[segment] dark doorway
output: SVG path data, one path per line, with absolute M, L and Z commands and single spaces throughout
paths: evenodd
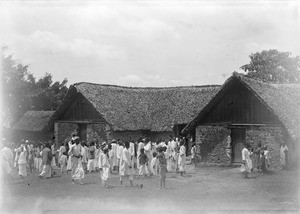
M 232 128 L 231 130 L 232 148 L 232 162 L 235 163 L 241 163 L 242 161 L 242 156 L 241 152 L 244 147 L 245 137 L 245 129 L 243 128 Z
M 86 141 L 87 137 L 87 124 L 78 124 L 78 134 L 80 138 L 81 141 Z

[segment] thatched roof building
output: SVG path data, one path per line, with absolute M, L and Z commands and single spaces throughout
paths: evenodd
M 51 124 L 52 119 L 51 121 L 53 115 L 55 111 L 27 111 L 22 117 L 13 127 L 14 130 L 24 131 L 37 132 L 45 132 L 52 128 L 53 124 Z
M 92 107 L 95 110 L 108 122 L 115 131 L 132 131 L 136 130 L 167 131 L 172 131 L 174 124 L 187 124 L 190 120 L 194 118 L 218 91 L 220 86 L 216 85 L 202 86 L 178 87 L 152 88 L 124 87 L 120 86 L 96 84 L 83 82 L 75 84 L 71 86 L 67 95 L 63 102 L 55 113 L 54 117 L 59 118 L 65 114 L 71 104 L 75 100 L 78 95 L 82 95 Z
M 26 139 L 32 141 L 37 141 L 52 140 L 53 136 L 53 126 L 54 120 L 53 116 L 55 112 L 56 111 L 27 111 L 17 123 L 12 127 L 11 132 L 12 130 L 11 136 L 12 140 L 16 141 L 17 142 L 22 139 Z
M 182 132 L 187 132 L 193 128 L 198 123 L 204 118 L 207 113 L 222 97 L 226 92 L 228 88 L 237 81 L 239 82 L 252 92 L 253 95 L 258 98 L 263 105 L 266 106 L 283 125 L 292 137 L 300 133 L 300 84 L 270 84 L 260 81 L 249 78 L 243 75 L 236 74 L 231 77 L 221 86 L 220 90 L 212 99 L 198 114 L 185 128 Z

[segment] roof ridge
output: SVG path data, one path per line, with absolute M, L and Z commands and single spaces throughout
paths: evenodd
M 222 86 L 217 84 L 203 85 L 199 85 L 181 86 L 175 86 L 157 87 L 142 87 L 128 86 L 124 86 L 109 84 L 89 83 L 91 82 L 79 82 L 72 85 L 76 86 L 75 87 L 82 84 L 86 84 L 99 86 L 108 87 L 114 87 L 128 89 L 168 89 L 185 88 L 204 88 L 215 87 L 219 87 Z

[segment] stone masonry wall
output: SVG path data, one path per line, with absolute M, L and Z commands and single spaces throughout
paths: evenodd
M 263 127 L 261 128 L 257 128 L 247 129 L 246 132 L 246 142 L 250 143 L 251 147 L 252 146 L 256 144 L 261 143 L 262 147 L 266 145 L 270 153 L 271 159 L 270 158 L 271 168 L 279 168 L 280 166 L 280 153 L 279 155 L 280 147 L 280 143 L 285 140 L 284 139 L 284 133 L 281 127 Z
M 197 157 L 198 161 L 211 164 L 230 165 L 231 163 L 231 158 L 227 156 L 226 152 L 227 142 L 227 136 L 230 135 L 231 130 L 220 126 L 198 126 L 196 129 L 196 145 L 198 145 L 197 153 L 201 156 L 199 161 Z
M 73 133 L 78 129 L 78 125 L 75 123 L 57 122 L 56 124 L 55 122 L 54 132 L 56 141 L 58 144 L 59 145 L 63 144 L 65 141 L 69 141 L 71 138 L 72 133 Z
M 95 139 L 98 139 L 99 144 L 100 143 L 109 141 L 111 137 L 110 136 L 111 130 L 110 132 L 110 127 L 108 124 L 102 123 L 98 123 L 96 124 L 88 124 L 87 127 L 87 141 L 91 141 Z

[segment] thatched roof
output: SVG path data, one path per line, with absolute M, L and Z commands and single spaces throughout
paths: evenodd
M 191 129 L 195 127 L 201 120 L 213 105 L 219 100 L 226 89 L 235 81 L 239 81 L 251 91 L 281 122 L 287 130 L 291 136 L 298 134 L 300 130 L 300 84 L 270 84 L 260 81 L 252 79 L 242 75 L 235 74 L 226 81 L 222 86 L 220 90 L 208 104 L 205 108 L 201 110 L 197 117 L 194 118 L 185 128 L 182 132 L 186 132 Z
M 27 111 L 22 117 L 13 127 L 14 130 L 27 131 L 36 132 L 40 132 L 45 131 L 48 127 L 54 125 L 50 122 L 52 121 L 52 117 L 55 111 Z
M 119 86 L 95 84 L 82 82 L 72 85 L 64 101 L 55 114 L 55 118 L 59 118 L 66 111 L 78 93 L 82 94 L 111 126 L 115 130 L 121 131 L 128 130 L 141 130 L 164 131 L 171 131 L 175 124 L 186 124 L 193 119 L 218 91 L 220 86 L 215 85 L 207 86 L 174 87 L 158 88 L 125 87 Z

